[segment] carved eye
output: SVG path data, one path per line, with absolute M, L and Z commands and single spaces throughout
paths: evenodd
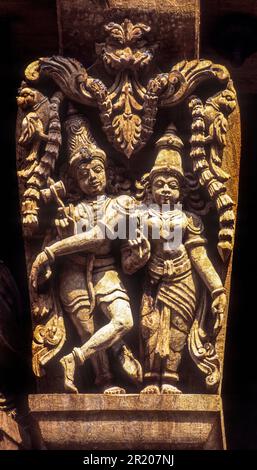
M 87 165 L 81 165 L 79 168 L 79 176 L 88 177 L 89 173 L 89 171 L 86 166 Z
M 160 188 L 165 184 L 161 181 L 156 181 L 154 185 L 156 186 L 154 187 Z
M 172 181 L 174 182 L 169 183 L 169 187 L 172 189 L 179 189 L 179 187 L 177 183 L 178 182 Z
M 99 173 L 104 170 L 103 169 L 100 165 L 97 165 L 97 166 L 93 168 L 93 169 L 95 173 Z

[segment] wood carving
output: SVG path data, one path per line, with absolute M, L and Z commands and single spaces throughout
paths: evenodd
M 149 68 L 154 58 L 154 54 L 158 47 L 156 44 L 151 45 L 144 39 L 144 35 L 150 32 L 150 27 L 140 23 L 134 25 L 127 19 L 121 24 L 109 23 L 105 28 L 108 35 L 105 43 L 97 45 L 96 50 L 100 64 L 110 77 L 105 81 L 89 74 L 95 74 L 93 66 L 86 70 L 78 61 L 57 56 L 50 58 L 42 58 L 28 66 L 25 72 L 26 78 L 32 83 L 41 77 L 46 76 L 51 77 L 65 94 L 71 99 L 86 105 L 98 106 L 102 123 L 103 129 L 111 143 L 129 159 L 145 145 L 152 134 L 158 108 L 176 105 L 193 91 L 197 85 L 209 78 L 216 77 L 223 85 L 229 82 L 229 74 L 225 68 L 209 61 L 184 61 L 174 66 L 169 73 L 160 73 L 157 67 L 152 66 L 151 74 L 149 77 Z M 106 84 L 111 80 L 111 86 Z
M 163 136 L 157 142 L 157 156 L 153 167 L 138 184 L 139 198 L 149 205 L 146 216 L 143 215 L 151 245 L 151 256 L 147 266 L 147 276 L 141 308 L 141 332 L 143 347 L 144 379 L 145 387 L 141 393 L 181 393 L 180 389 L 176 386 L 179 381 L 178 371 L 183 349 L 188 339 L 190 353 L 197 366 L 206 374 L 206 385 L 213 389 L 219 382 L 219 362 L 214 345 L 209 342 L 206 327 L 212 310 L 213 318 L 212 329 L 215 337 L 220 329 L 226 305 L 226 298 L 224 286 L 207 255 L 203 224 L 199 216 L 181 209 L 186 185 L 181 156 L 183 143 L 176 133 L 176 128 L 171 124 Z M 208 306 L 208 295 L 206 290 L 210 292 L 213 302 Z M 154 233 L 158 227 L 159 237 Z M 131 269 L 126 271 L 131 273 Z
M 130 309 L 128 296 L 115 265 L 115 260 L 111 250 L 111 242 L 107 239 L 92 241 L 89 251 L 81 252 L 80 239 L 82 234 L 94 226 L 100 213 L 115 219 L 119 218 L 119 211 L 131 201 L 129 196 L 110 197 L 105 194 L 107 183 L 107 158 L 105 152 L 98 147 L 90 131 L 89 123 L 85 117 L 77 114 L 71 106 L 69 116 L 65 123 L 65 133 L 67 142 L 68 160 L 66 179 L 72 179 L 65 189 L 64 182 L 51 182 L 48 189 L 41 190 L 41 194 L 46 204 L 55 203 L 56 211 L 54 222 L 55 228 L 44 240 L 45 251 L 38 256 L 32 267 L 31 282 L 32 311 L 36 324 L 33 340 L 33 369 L 37 376 L 44 374 L 44 367 L 62 349 L 66 336 L 65 326 L 62 311 L 69 316 L 75 326 L 83 344 L 81 348 L 74 347 L 71 353 L 61 358 L 60 363 L 63 369 L 65 390 L 76 394 L 78 390 L 74 383 L 75 366 L 83 364 L 87 358 L 91 358 L 95 374 L 95 383 L 106 393 L 125 393 L 125 389 L 113 385 L 113 378 L 110 371 L 109 362 L 104 350 L 115 343 L 115 351 L 124 368 L 134 380 L 140 380 L 141 368 L 126 345 L 120 341 L 123 336 L 132 326 L 132 315 Z M 35 292 L 34 274 L 40 264 L 50 256 L 52 263 L 55 257 L 54 246 L 65 247 L 72 239 L 74 243 L 69 251 L 72 255 L 64 258 L 59 268 L 60 272 L 57 279 L 52 281 L 45 293 Z M 95 308 L 101 309 L 110 321 L 109 324 L 97 330 L 98 319 L 93 314 Z M 51 271 L 48 265 L 46 278 L 50 277 Z M 69 187 L 74 191 L 70 194 Z
M 108 355 L 110 350 L 129 377 L 139 384 L 143 377 L 142 393 L 181 393 L 180 363 L 187 346 L 192 359 L 204 376 L 208 391 L 216 391 L 222 372 L 220 366 L 220 335 L 224 333 L 222 321 L 226 311 L 229 260 L 233 249 L 235 222 L 235 196 L 231 188 L 230 162 L 233 152 L 238 152 L 239 121 L 236 93 L 227 69 L 208 60 L 183 60 L 162 73 L 157 64 L 158 45 L 149 39 L 151 26 L 126 19 L 119 23 L 112 22 L 105 25 L 106 40 L 96 46 L 97 61 L 87 69 L 76 59 L 59 56 L 39 58 L 27 67 L 18 98 L 17 143 L 18 173 L 21 197 L 21 212 L 25 238 L 33 322 L 33 370 L 38 377 L 53 374 L 51 365 L 60 366 L 63 386 L 73 394 L 80 388 L 76 381 L 77 366 L 90 359 L 93 366 L 96 385 L 106 393 L 125 393 L 124 385 L 116 383 Z M 137 270 L 145 279 L 144 287 L 136 293 L 142 297 L 140 312 L 141 366 L 136 358 L 136 352 L 123 342 L 123 338 L 133 326 L 132 300 L 123 284 L 120 263 L 127 283 Z M 72 322 L 80 340 L 79 344 L 72 341 L 68 319 Z M 166 130 L 158 116 L 160 110 L 170 123 Z M 105 315 L 105 324 L 101 325 L 101 313 Z

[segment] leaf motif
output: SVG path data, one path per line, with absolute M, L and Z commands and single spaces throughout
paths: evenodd
M 149 32 L 150 31 L 150 27 L 142 23 L 137 23 L 132 27 L 130 36 L 129 40 L 133 43 L 138 41 L 143 35 L 145 32 Z
M 169 74 L 169 78 L 171 81 L 174 77 L 177 82 L 174 89 L 174 83 L 161 95 L 160 106 L 173 106 L 177 104 L 187 97 L 191 93 L 192 93 L 199 84 L 211 78 L 216 78 L 222 83 L 228 83 L 230 78 L 227 70 L 224 66 L 215 64 L 208 60 L 194 60 L 190 61 L 183 61 L 173 66 Z
M 141 133 L 141 119 L 138 115 L 123 116 L 125 115 L 120 115 L 115 117 L 112 123 L 114 131 L 115 137 L 120 147 L 124 152 L 129 159 L 134 150 L 137 143 L 138 143 Z
M 72 100 L 83 104 L 90 105 L 94 104 L 94 98 L 83 88 L 83 84 L 85 84 L 88 78 L 87 71 L 80 62 L 74 59 L 66 58 L 59 56 L 53 56 L 39 59 L 40 67 L 40 74 L 44 75 L 53 79 L 60 88 L 64 94 Z
M 121 44 L 126 45 L 130 43 L 135 43 L 142 37 L 144 33 L 149 32 L 151 28 L 143 23 L 138 23 L 134 25 L 130 20 L 126 19 L 121 25 L 116 23 L 112 22 L 105 26 L 105 30 L 109 35 L 109 43 L 111 38 L 113 39 Z
M 105 31 L 107 31 L 112 38 L 116 40 L 121 44 L 124 44 L 125 40 L 125 36 L 123 26 L 116 23 L 112 22 L 110 23 L 104 27 Z

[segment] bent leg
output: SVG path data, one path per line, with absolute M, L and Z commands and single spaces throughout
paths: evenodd
M 133 324 L 131 309 L 128 301 L 123 299 L 116 299 L 110 303 L 102 303 L 101 306 L 102 310 L 111 321 L 96 332 L 93 335 L 90 339 L 83 344 L 81 348 L 74 348 L 73 352 L 77 359 L 80 365 L 87 359 L 97 352 L 107 349 L 120 339 L 132 328 Z
M 112 376 L 109 365 L 109 360 L 106 351 L 99 351 L 91 357 L 91 360 L 95 376 L 95 385 L 102 388 L 108 386 L 112 381 Z M 76 315 L 72 315 L 71 318 L 78 332 L 83 344 L 87 342 L 94 334 L 96 329 L 95 323 L 95 319 L 93 315 L 89 315 L 88 312 L 81 309 Z
M 95 321 L 95 316 L 90 311 L 90 299 L 89 299 L 84 267 L 68 261 L 64 264 L 60 279 L 60 299 L 65 310 L 75 327 L 83 344 L 94 334 L 96 328 Z M 90 358 L 91 360 L 95 375 L 95 384 L 102 387 L 112 382 L 112 375 L 109 366 L 109 361 L 105 351 L 101 351 Z M 69 355 L 61 359 L 61 364 L 64 370 L 65 382 L 65 389 L 76 394 L 77 390 L 74 384 L 75 364 L 73 355 Z

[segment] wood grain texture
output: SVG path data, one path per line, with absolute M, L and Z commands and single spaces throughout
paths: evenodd
M 135 0 L 129 1 L 113 0 L 106 2 L 91 0 L 84 1 L 78 0 L 71 2 L 67 0 L 58 0 L 58 15 L 59 35 L 61 48 L 59 52 L 81 59 L 86 62 L 92 58 L 94 53 L 93 42 L 101 42 L 104 38 L 103 24 L 110 21 L 121 22 L 128 16 L 132 22 L 136 20 L 143 22 L 151 26 L 152 34 L 156 40 L 160 42 L 163 49 L 168 48 L 170 57 L 174 59 L 183 57 L 192 58 L 197 56 L 199 33 L 199 0 L 185 0 L 181 1 L 171 0 L 160 1 L 152 0 L 143 1 Z
M 121 449 L 125 450 L 134 449 L 146 450 L 195 449 L 223 449 L 221 423 L 222 410 L 220 397 L 215 396 L 189 395 L 177 397 L 148 397 L 143 399 L 138 395 L 124 395 L 124 397 L 108 397 L 101 395 L 86 395 L 70 396 L 60 394 L 56 395 L 30 395 L 29 402 L 31 413 L 40 430 L 42 438 L 48 449 L 54 449 L 113 450 Z

